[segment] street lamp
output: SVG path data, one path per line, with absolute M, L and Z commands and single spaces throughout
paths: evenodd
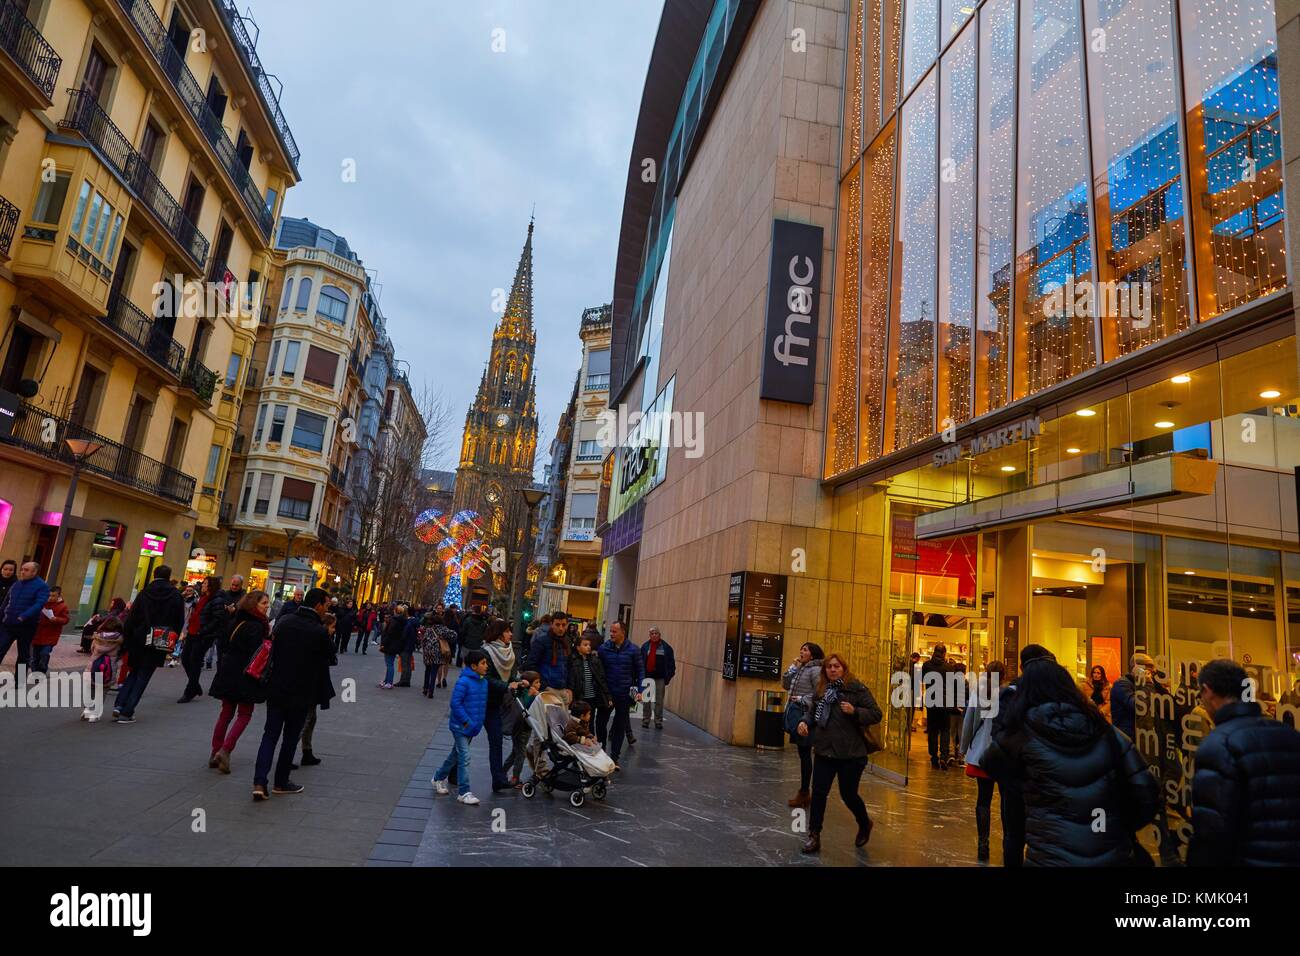
M 50 585 L 58 585 L 61 568 L 62 555 L 67 529 L 72 515 L 79 474 L 86 461 L 103 447 L 103 442 L 88 439 L 70 438 L 63 439 L 72 456 L 72 471 L 69 486 L 54 545 L 48 579 Z
M 544 490 L 533 488 L 524 488 L 519 490 L 527 508 L 527 519 L 524 531 L 526 542 L 524 549 L 516 560 L 515 575 L 511 604 L 511 620 L 515 627 L 516 640 L 523 638 L 522 604 L 523 584 L 527 566 L 531 561 L 533 555 L 535 543 L 532 536 L 532 530 L 535 512 L 538 506 L 548 493 Z
M 281 587 L 280 597 L 283 598 L 286 586 L 288 565 L 293 541 L 296 536 L 300 533 L 299 529 L 284 528 L 287 538 L 286 555 L 285 555 L 280 583 Z

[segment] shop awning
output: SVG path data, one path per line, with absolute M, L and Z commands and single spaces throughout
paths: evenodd
M 1214 493 L 1219 464 L 1195 452 L 1165 456 L 972 501 L 917 516 L 915 520 L 915 537 L 923 540 L 940 538 L 1017 525 L 1050 517 L 1111 510 L 1138 504 Z

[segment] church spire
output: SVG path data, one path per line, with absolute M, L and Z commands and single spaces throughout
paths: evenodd
M 504 314 L 497 328 L 497 336 L 532 341 L 533 337 L 533 277 L 532 246 L 534 219 L 530 217 L 525 244 L 522 250 Z

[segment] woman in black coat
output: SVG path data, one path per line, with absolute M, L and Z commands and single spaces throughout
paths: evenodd
M 1135 832 L 1153 822 L 1159 805 L 1159 790 L 1143 759 L 1127 736 L 1110 725 L 1067 670 L 1052 659 L 1044 657 L 1027 661 L 1010 694 L 1003 695 L 1000 711 L 994 721 L 991 740 L 979 766 L 997 781 L 1007 781 L 1023 790 L 1025 808 L 1026 866 L 1121 866 L 1136 863 L 1146 855 L 1136 840 Z
M 882 714 L 869 689 L 852 675 L 845 660 L 837 653 L 831 653 L 822 661 L 821 676 L 811 701 L 805 700 L 805 718 L 797 725 L 800 738 L 811 737 L 814 756 L 808 838 L 801 851 L 805 853 L 820 852 L 820 835 L 831 785 L 838 778 L 840 796 L 859 824 L 854 845 L 859 848 L 867 844 L 873 824 L 858 790 L 870 754 L 864 734 L 865 729 L 881 721 Z
M 406 606 L 400 605 L 384 627 L 379 648 L 385 657 L 386 672 L 384 680 L 378 685 L 382 688 L 389 689 L 395 686 L 395 666 L 397 658 L 403 651 L 406 641 L 405 631 L 407 620 Z
M 255 705 L 266 701 L 265 688 L 244 671 L 269 635 L 268 613 L 270 605 L 270 597 L 261 591 L 249 591 L 238 605 L 226 652 L 221 659 L 209 690 L 209 695 L 222 701 L 222 707 L 214 728 L 209 766 L 230 774 L 230 755 L 252 717 Z

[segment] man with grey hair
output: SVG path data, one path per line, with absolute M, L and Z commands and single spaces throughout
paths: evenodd
M 665 690 L 675 675 L 675 658 L 673 648 L 663 639 L 659 626 L 655 625 L 649 628 L 649 639 L 641 647 L 645 677 L 653 681 L 653 701 L 643 702 L 642 727 L 648 729 L 652 710 L 653 710 L 656 729 L 663 729 L 663 714 Z
M 38 563 L 28 561 L 19 566 L 16 580 L 7 593 L 0 611 L 0 662 L 5 657 L 10 646 L 17 642 L 17 664 L 24 667 L 30 664 L 33 640 L 50 592 L 49 585 L 41 578 Z

